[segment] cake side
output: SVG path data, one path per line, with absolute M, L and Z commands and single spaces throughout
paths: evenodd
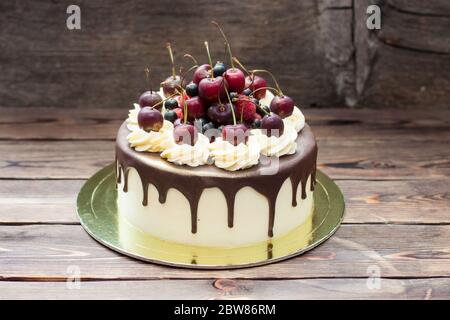
M 214 166 L 203 166 L 194 168 L 176 165 L 166 161 L 156 154 L 137 152 L 130 147 L 126 138 L 129 132 L 124 123 L 118 133 L 116 144 L 116 154 L 118 166 L 118 205 L 121 213 L 134 225 L 146 232 L 163 239 L 197 245 L 237 246 L 266 240 L 285 233 L 304 222 L 311 216 L 313 204 L 312 191 L 314 187 L 317 152 L 317 146 L 310 127 L 306 125 L 297 137 L 297 153 L 280 158 L 274 158 L 271 163 L 262 163 L 242 171 L 226 172 Z

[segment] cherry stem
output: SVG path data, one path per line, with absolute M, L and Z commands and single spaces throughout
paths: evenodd
M 254 74 L 249 72 L 236 57 L 233 57 L 233 60 L 246 72 L 249 77 L 250 77 L 251 81 L 249 88 L 251 88 L 253 86 L 254 80 Z
M 250 72 L 255 73 L 265 73 L 269 74 L 272 78 L 277 88 L 277 90 L 279 93 L 279 95 L 283 95 L 283 93 L 275 77 L 271 72 L 266 70 L 261 69 L 259 70 L 250 70 Z
M 230 45 L 228 40 L 223 30 L 220 26 L 216 21 L 211 21 L 212 24 L 218 28 L 221 34 L 224 39 L 227 46 L 228 52 L 230 56 L 230 62 L 233 69 L 235 68 L 233 60 L 233 57 Z
M 209 62 L 211 69 L 211 78 L 214 79 L 214 73 L 212 72 L 213 66 L 211 57 L 209 49 L 209 45 L 207 41 L 205 41 L 204 44 L 206 49 Z
M 225 91 L 229 102 L 230 103 L 230 107 L 232 112 L 233 122 L 235 126 L 237 124 L 236 119 L 236 118 L 233 105 L 227 88 L 226 87 L 225 85 L 224 87 Z
M 198 62 L 192 55 L 188 54 L 184 54 L 184 56 L 182 57 L 188 58 L 192 60 L 196 66 L 198 66 Z
M 260 90 L 266 89 L 274 91 L 278 96 L 282 95 L 282 93 L 275 88 L 271 87 L 262 87 L 260 88 L 259 88 L 251 92 L 250 95 L 253 95 L 254 93 L 259 91 Z
M 179 70 L 180 80 L 180 86 L 182 86 L 184 79 L 185 75 L 183 66 L 180 66 Z
M 234 62 L 235 62 L 250 76 L 254 75 L 248 71 L 239 60 L 235 57 L 233 57 Z
M 176 94 L 177 93 L 173 94 L 163 99 L 161 99 L 163 100 L 159 102 L 154 105 L 153 105 L 152 109 L 153 108 L 163 103 L 169 99 L 175 96 Z
M 183 121 L 185 125 L 187 122 L 187 109 L 188 109 L 186 100 L 184 98 L 184 92 L 179 92 L 181 91 L 177 90 L 176 91 L 180 96 L 183 101 Z
M 176 77 L 176 72 L 175 67 L 173 54 L 172 50 L 171 45 L 170 43 L 167 43 L 166 46 L 169 52 L 170 59 L 172 67 L 172 74 L 174 80 Z
M 144 69 L 144 71 L 146 75 L 147 84 L 150 90 L 150 92 L 153 92 L 152 87 L 150 81 L 150 75 L 149 77 L 150 71 L 148 67 Z

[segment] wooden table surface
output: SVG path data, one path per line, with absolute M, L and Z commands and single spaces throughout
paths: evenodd
M 279 263 L 261 267 L 226 271 L 189 270 L 166 267 L 140 262 L 113 252 L 90 238 L 80 225 L 76 213 L 75 201 L 78 190 L 87 178 L 114 159 L 114 136 L 128 110 L 26 108 L 22 109 L 0 108 L 0 298 L 60 298 L 65 299 L 128 298 L 147 299 L 170 298 L 367 298 L 450 299 L 450 111 L 433 111 L 321 109 L 303 110 L 318 139 L 320 169 L 333 178 L 343 190 L 347 208 L 344 223 L 333 237 L 317 248 L 301 256 Z M 81 277 L 81 283 L 68 282 L 78 271 Z

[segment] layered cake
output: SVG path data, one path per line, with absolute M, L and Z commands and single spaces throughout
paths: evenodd
M 265 70 L 248 70 L 232 55 L 228 40 L 220 27 L 215 23 L 225 40 L 230 58 L 229 67 L 220 61 L 213 65 L 207 41 L 205 47 L 209 63 L 201 65 L 190 55 L 185 55 L 194 65 L 190 68 L 176 70 L 170 45 L 168 49 L 173 73 L 162 82 L 159 90 L 150 90 L 143 93 L 118 131 L 116 143 L 117 184 L 119 213 L 129 224 L 152 236 L 168 241 L 196 246 L 217 247 L 241 247 L 269 241 L 275 237 L 280 237 L 296 229 L 307 234 L 313 217 L 313 193 L 315 182 L 317 147 L 314 136 L 303 115 L 292 99 L 283 93 L 273 74 Z M 270 87 L 263 75 L 268 74 L 274 84 Z M 192 80 L 187 82 L 189 71 L 193 71 Z M 150 77 L 146 69 L 148 83 Z

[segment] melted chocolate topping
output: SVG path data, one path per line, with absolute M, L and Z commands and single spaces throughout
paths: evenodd
M 317 144 L 310 128 L 307 124 L 300 133 L 297 139 L 297 150 L 295 154 L 281 157 L 278 162 L 278 173 L 265 175 L 263 171 L 268 169 L 267 165 L 260 164 L 244 170 L 230 172 L 211 165 L 206 165 L 195 168 L 173 164 L 160 157 L 158 153 L 151 153 L 137 152 L 130 147 L 126 138 L 129 132 L 124 122 L 119 130 L 116 142 L 116 159 L 118 164 L 117 181 L 121 182 L 123 170 L 124 185 L 123 191 L 128 192 L 128 174 L 131 167 L 136 169 L 141 179 L 144 193 L 142 203 L 145 207 L 148 203 L 148 184 L 154 185 L 159 192 L 159 203 L 164 203 L 169 189 L 174 188 L 181 192 L 189 201 L 191 213 L 191 233 L 197 233 L 197 213 L 198 203 L 204 189 L 216 187 L 220 189 L 225 197 L 228 209 L 228 226 L 233 228 L 234 218 L 234 203 L 236 193 L 242 188 L 248 186 L 253 188 L 267 198 L 269 205 L 269 224 L 268 235 L 272 237 L 275 218 L 275 207 L 277 197 L 283 183 L 290 177 L 292 185 L 292 205 L 297 207 L 297 188 L 301 185 L 301 198 L 306 199 L 306 186 L 309 175 L 311 178 L 311 190 L 314 190 L 317 154 Z

